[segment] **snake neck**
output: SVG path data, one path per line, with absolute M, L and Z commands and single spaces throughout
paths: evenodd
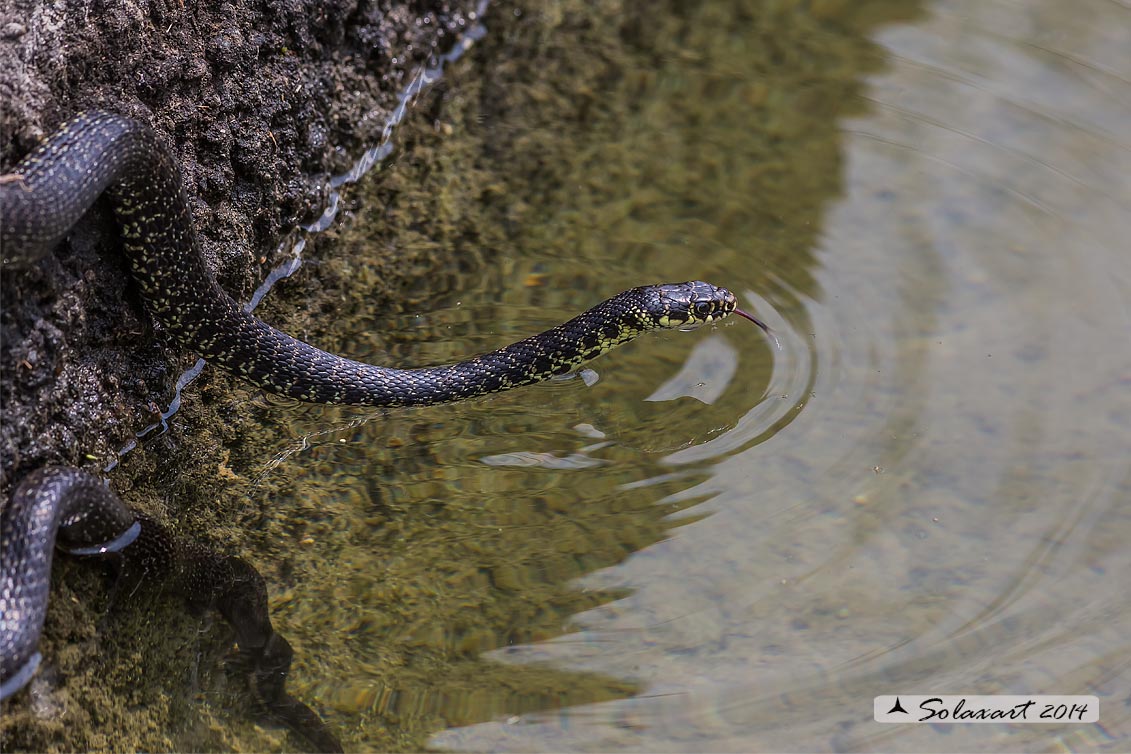
M 337 356 L 293 338 L 250 315 L 222 292 L 197 299 L 201 304 L 192 312 L 178 311 L 162 321 L 177 338 L 209 360 L 265 390 L 307 402 L 394 407 L 431 405 L 468 399 L 538 382 L 571 372 L 583 364 L 651 329 L 632 313 L 623 293 L 552 329 L 488 353 L 452 364 L 404 369 L 377 366 Z

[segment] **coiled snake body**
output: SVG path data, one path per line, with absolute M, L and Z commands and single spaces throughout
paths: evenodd
M 148 311 L 179 343 L 265 390 L 309 402 L 396 406 L 412 406 L 460 400 L 508 389 L 568 373 L 581 364 L 649 330 L 665 328 L 687 329 L 737 313 L 768 329 L 762 323 L 739 309 L 731 292 L 703 282 L 647 286 L 628 290 L 549 330 L 487 354 L 449 365 L 412 369 L 396 369 L 360 363 L 322 351 L 270 327 L 248 313 L 221 289 L 203 262 L 177 165 L 150 128 L 135 120 L 103 112 L 89 112 L 72 119 L 18 165 L 11 175 L 0 177 L 0 246 L 5 254 L 32 254 L 57 244 L 100 195 L 107 193 L 120 226 L 123 244 Z M 3 588 L 0 592 L 0 678 L 5 696 L 23 684 L 42 622 L 41 611 L 29 610 L 27 599 L 46 606 L 51 545 L 60 522 L 76 514 L 87 523 L 59 530 L 64 539 L 115 508 L 101 499 L 90 483 L 55 469 L 25 481 L 4 512 Z M 93 542 L 109 542 L 131 526 L 134 518 L 117 510 L 108 531 L 86 538 Z M 74 499 L 100 513 L 89 520 L 70 506 Z M 12 517 L 32 516 L 15 527 Z
M 67 554 L 111 559 L 116 566 L 122 594 L 141 584 L 167 589 L 199 608 L 216 608 L 234 629 L 239 649 L 238 664 L 247 670 L 248 688 L 263 711 L 298 732 L 316 751 L 341 751 L 340 744 L 314 711 L 286 691 L 285 684 L 294 653 L 288 641 L 274 630 L 268 614 L 267 591 L 261 574 L 240 558 L 218 554 L 201 544 L 175 537 L 163 525 L 134 513 L 99 479 L 77 468 L 45 467 L 27 475 L 0 516 L 0 549 L 5 563 L 0 575 L 0 699 L 26 685 L 41 661 L 36 648 L 47 610 L 51 564 L 56 546 Z

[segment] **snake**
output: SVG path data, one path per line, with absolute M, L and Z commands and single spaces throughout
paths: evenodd
M 59 244 L 78 220 L 101 196 L 109 199 L 133 277 L 149 315 L 179 344 L 265 391 L 312 403 L 400 407 L 431 405 L 474 398 L 570 374 L 585 363 L 647 332 L 664 329 L 690 330 L 734 314 L 746 318 L 774 337 L 765 323 L 739 308 L 733 292 L 703 281 L 641 286 L 626 290 L 545 331 L 490 352 L 451 364 L 400 369 L 363 363 L 316 348 L 259 320 L 223 290 L 205 262 L 176 160 L 147 123 L 118 114 L 90 110 L 66 122 L 0 180 L 0 249 L 34 259 Z M 0 597 L 0 682 L 4 696 L 15 692 L 32 676 L 47 597 L 53 542 L 63 549 L 104 548 L 125 554 L 139 544 L 120 540 L 137 526 L 150 529 L 97 481 L 72 469 L 34 472 L 22 483 L 3 513 L 2 574 Z M 255 651 L 276 636 L 264 614 L 249 623 L 236 616 L 237 641 Z M 186 556 L 170 546 L 147 557 L 166 570 L 184 570 Z M 183 587 L 190 600 L 217 603 L 215 584 L 225 580 L 201 576 L 204 587 Z M 209 571 L 209 559 L 197 557 L 193 568 Z

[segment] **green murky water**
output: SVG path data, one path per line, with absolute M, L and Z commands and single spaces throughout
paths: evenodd
M 276 623 L 298 652 L 293 690 L 325 713 L 350 749 L 438 749 L 492 751 L 1125 750 L 1131 743 L 1131 591 L 1131 345 L 1131 139 L 1131 11 L 1117 3 L 1007 2 L 676 2 L 640 11 L 611 3 L 492 8 L 487 40 L 449 73 L 439 117 L 418 114 L 396 159 L 353 195 L 354 213 L 304 276 L 332 289 L 286 326 L 332 350 L 394 366 L 440 363 L 496 347 L 549 326 L 626 287 L 699 277 L 731 288 L 779 333 L 779 352 L 747 323 L 642 338 L 591 365 L 599 380 L 547 384 L 453 406 L 389 412 L 283 405 L 242 392 L 216 399 L 232 414 L 230 493 L 257 506 L 231 528 L 269 580 Z M 1075 726 L 882 726 L 871 721 L 872 696 L 893 693 L 1097 694 L 1102 722 Z M 203 693 L 196 705 L 243 748 L 287 746 L 282 733 L 231 719 L 221 697 Z M 388 280 L 425 271 L 385 309 Z M 411 169 L 422 149 L 442 168 L 425 179 Z M 457 266 L 436 266 L 435 249 L 455 246 Z M 174 741 L 215 741 L 189 725 Z M 412 216 L 417 191 L 429 212 Z

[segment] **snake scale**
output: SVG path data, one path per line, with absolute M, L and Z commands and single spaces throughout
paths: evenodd
M 582 364 L 650 330 L 689 329 L 738 313 L 769 332 L 765 324 L 738 308 L 733 293 L 702 281 L 644 286 L 622 292 L 562 324 L 492 352 L 449 365 L 399 369 L 360 363 L 319 349 L 279 331 L 250 314 L 223 291 L 205 264 L 176 162 L 147 124 L 107 112 L 88 112 L 71 119 L 0 180 L 0 251 L 30 257 L 56 246 L 97 199 L 106 194 L 120 227 L 122 243 L 147 311 L 181 345 L 267 391 L 310 402 L 397 407 L 426 405 L 473 398 L 567 374 Z M 232 584 L 258 580 L 256 589 L 242 588 L 242 607 L 225 613 L 236 629 L 241 651 L 255 652 L 280 639 L 267 621 L 262 581 L 250 566 L 169 545 L 155 549 L 140 545 L 158 534 L 123 541 L 136 526 L 152 533 L 160 529 L 142 521 L 94 479 L 74 469 L 50 469 L 31 474 L 3 510 L 2 575 L 0 598 L 0 696 L 16 692 L 34 671 L 35 651 L 46 605 L 52 549 L 58 535 L 63 549 L 110 548 L 128 562 L 142 556 L 152 572 L 199 574 L 180 578 L 180 589 L 190 600 L 224 607 L 222 595 Z M 281 699 L 284 670 L 270 692 Z

